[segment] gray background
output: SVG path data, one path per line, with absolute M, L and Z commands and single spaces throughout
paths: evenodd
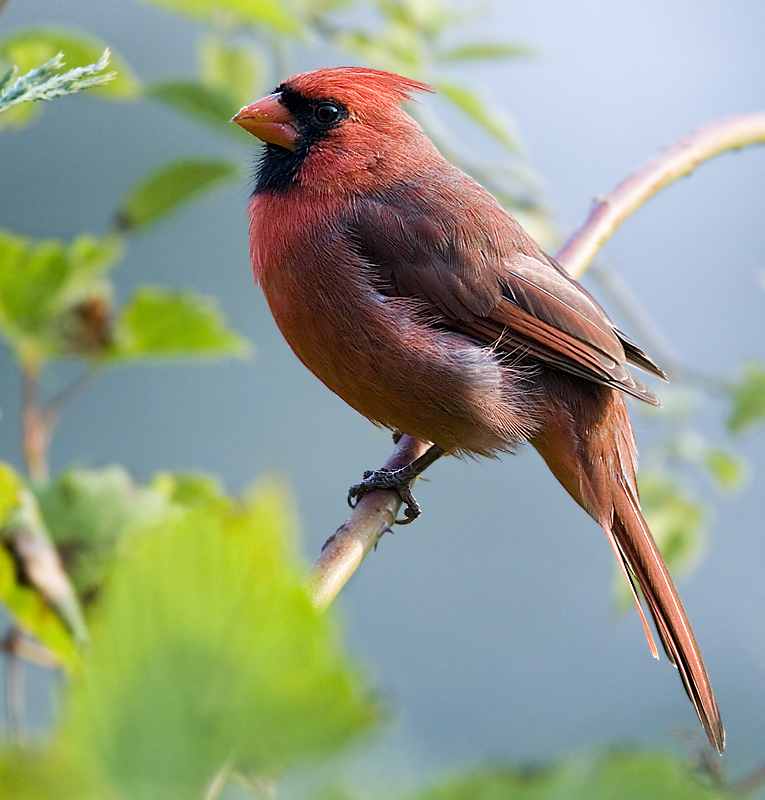
M 674 669 L 651 660 L 636 614 L 621 618 L 612 612 L 612 553 L 601 532 L 558 486 L 529 447 L 517 457 L 479 463 L 439 462 L 416 492 L 425 512 L 422 520 L 387 537 L 349 584 L 338 604 L 353 655 L 369 668 L 392 713 L 387 737 L 356 768 L 372 786 L 393 787 L 440 768 L 498 760 L 536 761 L 612 743 L 685 749 L 672 732 L 676 727 L 699 730 Z M 345 490 L 365 469 L 380 465 L 391 448 L 390 440 L 336 398 L 302 367 L 281 339 L 251 278 L 245 216 L 248 188 L 244 184 L 215 195 L 133 241 L 115 276 L 119 300 L 140 283 L 188 286 L 217 296 L 236 327 L 257 343 L 258 357 L 253 362 L 126 368 L 106 375 L 70 407 L 52 447 L 53 468 L 122 462 L 141 480 L 161 469 L 196 469 L 219 473 L 233 492 L 267 469 L 290 477 L 310 559 L 346 515 Z M 512 112 L 563 232 L 582 222 L 595 195 L 608 189 L 659 148 L 705 122 L 764 107 L 765 5 L 755 0 L 630 2 L 537 0 L 496 4 L 477 29 L 537 47 L 539 57 L 507 67 L 487 64 L 466 73 Z M 754 149 L 717 159 L 649 203 L 616 234 L 604 252 L 622 271 L 686 364 L 714 374 L 732 375 L 746 357 L 764 358 L 763 310 L 765 150 Z M 136 176 L 167 158 L 184 154 L 243 152 L 167 110 L 147 103 L 112 105 L 81 96 L 53 102 L 30 130 L 0 135 L 0 225 L 27 235 L 64 237 L 106 230 L 115 203 Z M 765 759 L 765 550 L 762 516 L 765 464 L 762 433 L 744 445 L 756 469 L 745 493 L 718 503 L 705 559 L 679 586 L 716 690 L 728 733 L 727 765 L 737 775 Z M 90 0 L 12 0 L 0 18 L 0 35 L 24 25 L 55 21 L 81 27 L 106 39 L 145 78 L 189 75 L 199 26 L 140 3 Z M 18 379 L 8 353 L 0 349 L 0 457 L 18 463 Z M 704 419 L 713 438 L 723 407 L 713 404 Z M 311 54 L 304 66 L 340 63 L 335 57 Z M 641 443 L 651 434 L 647 421 L 634 414 Z

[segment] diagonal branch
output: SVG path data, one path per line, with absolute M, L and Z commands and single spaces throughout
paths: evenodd
M 631 174 L 607 195 L 597 198 L 595 205 L 584 225 L 572 234 L 555 258 L 576 278 L 585 271 L 596 254 L 619 226 L 645 202 L 672 182 L 691 173 L 703 162 L 719 154 L 751 145 L 765 143 L 765 113 L 753 113 L 733 117 L 698 128 L 686 137 L 671 145 L 646 164 Z
M 765 113 L 754 113 L 729 118 L 697 129 L 683 139 L 671 145 L 646 164 L 631 174 L 609 193 L 599 198 L 585 223 L 573 233 L 556 257 L 560 264 L 575 277 L 581 276 L 606 241 L 623 222 L 652 196 L 674 181 L 693 172 L 697 166 L 716 155 L 755 144 L 765 144 Z M 326 543 L 320 556 L 309 573 L 308 586 L 309 595 L 317 607 L 323 609 L 330 603 L 380 538 L 393 524 L 402 501 L 396 492 L 379 490 L 363 497 L 351 516 Z M 403 466 L 424 452 L 428 445 L 403 435 L 385 466 L 389 469 Z

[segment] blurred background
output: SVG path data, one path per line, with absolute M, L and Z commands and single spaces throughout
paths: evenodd
M 488 762 L 539 763 L 605 746 L 632 745 L 690 753 L 703 735 L 674 670 L 651 659 L 636 613 L 619 613 L 612 552 L 600 529 L 564 494 L 531 447 L 499 461 L 437 463 L 417 487 L 422 519 L 385 537 L 336 601 L 352 656 L 369 670 L 390 714 L 382 737 L 353 753 L 346 768 L 358 783 L 379 792 L 405 788 L 442 771 Z M 83 232 L 104 235 L 135 180 L 172 157 L 213 157 L 237 164 L 237 176 L 156 226 L 136 226 L 113 278 L 117 306 L 145 283 L 193 290 L 214 296 L 234 329 L 254 343 L 254 357 L 201 364 L 137 364 L 106 370 L 68 405 L 50 449 L 51 471 L 121 463 L 141 482 L 163 469 L 213 472 L 235 493 L 264 471 L 286 476 L 294 494 L 307 564 L 347 515 L 346 488 L 385 460 L 392 447 L 389 436 L 361 418 L 306 371 L 280 337 L 249 266 L 246 210 L 258 143 L 196 120 L 171 93 L 106 103 L 87 93 L 50 103 L 31 127 L 0 132 L 0 227 L 31 237 L 70 239 Z M 377 3 L 356 0 L 305 20 L 318 23 L 303 39 L 284 34 L 274 46 L 265 27 L 247 41 L 256 65 L 250 103 L 295 71 L 347 63 L 403 70 L 444 87 L 413 110 L 445 149 L 509 204 L 551 253 L 585 219 L 593 201 L 657 151 L 702 124 L 762 108 L 765 101 L 765 6 L 757 0 L 588 2 Z M 692 551 L 676 580 L 714 684 L 728 737 L 725 767 L 739 777 L 765 762 L 765 541 L 762 510 L 765 464 L 762 429 L 733 438 L 724 426 L 732 404 L 724 382 L 736 382 L 748 361 L 765 360 L 765 149 L 751 148 L 715 159 L 657 196 L 625 223 L 603 250 L 603 281 L 616 269 L 652 322 L 619 310 L 625 296 L 588 274 L 583 281 L 625 331 L 681 377 L 679 389 L 654 386 L 667 406 L 661 418 L 630 405 L 646 469 L 682 480 Z M 102 39 L 145 84 L 189 78 L 197 73 L 200 46 L 211 27 L 173 11 L 174 3 L 10 0 L 0 14 L 0 39 L 32 26 L 68 26 Z M 0 457 L 20 468 L 20 380 L 10 350 L 0 347 Z M 473 42 L 501 43 L 505 49 L 442 59 L 416 56 L 423 41 L 453 52 Z M 78 370 L 67 362 L 46 373 L 41 391 L 49 397 Z M 716 481 L 704 458 L 714 451 L 730 456 L 735 479 Z M 224 19 L 213 19 L 213 35 L 236 37 Z M 430 29 L 435 14 L 461 15 Z M 51 712 L 31 701 L 41 725 Z M 410 15 L 385 16 L 398 4 Z

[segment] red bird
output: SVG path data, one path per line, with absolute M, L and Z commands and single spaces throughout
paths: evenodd
M 411 479 L 444 453 L 490 456 L 529 440 L 567 491 L 605 530 L 640 608 L 635 582 L 645 598 L 669 660 L 675 665 L 712 746 L 723 752 L 724 732 L 715 698 L 685 611 L 641 513 L 636 482 L 636 447 L 622 392 L 659 406 L 656 395 L 626 369 L 629 364 L 664 379 L 664 374 L 639 347 L 617 329 L 594 299 L 533 241 L 491 194 L 442 157 L 417 123 L 400 108 L 412 92 L 433 91 L 426 85 L 393 74 L 358 68 L 319 69 L 284 81 L 271 95 L 241 110 L 233 120 L 266 143 L 249 209 L 252 265 L 280 331 L 301 361 L 334 392 L 371 421 L 433 444 L 425 454 L 401 471 L 372 473 L 349 491 L 354 498 L 374 488 L 399 488 L 411 519 L 420 513 L 408 489 Z M 654 655 L 657 651 L 643 620 Z

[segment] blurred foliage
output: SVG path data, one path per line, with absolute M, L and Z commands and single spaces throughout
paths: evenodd
M 209 482 L 183 480 L 184 504 L 156 489 L 143 489 L 143 502 L 128 506 L 123 493 L 131 487 L 124 471 L 72 473 L 47 492 L 43 504 L 55 518 L 65 516 L 56 535 L 73 539 L 84 533 L 102 542 L 109 529 L 123 540 L 123 554 L 107 578 L 108 590 L 90 614 L 94 638 L 86 656 L 76 667 L 57 734 L 45 746 L 48 759 L 61 766 L 44 770 L 65 787 L 73 775 L 86 796 L 160 799 L 203 796 L 204 788 L 222 766 L 273 775 L 300 761 L 330 754 L 375 720 L 377 709 L 356 669 L 348 665 L 331 619 L 315 611 L 302 587 L 303 567 L 296 559 L 289 499 L 279 484 L 263 483 L 238 502 L 211 491 Z M 0 780 L 6 789 L 28 765 L 8 758 L 0 761 Z
M 20 476 L 8 465 L 0 462 L 0 597 L 19 628 L 34 636 L 52 652 L 59 663 L 70 667 L 76 658 L 76 645 L 85 641 L 87 637 L 79 604 L 42 521 L 35 499 Z
M 681 575 L 690 571 L 699 561 L 705 550 L 707 533 L 718 497 L 740 491 L 748 484 L 749 468 L 744 456 L 737 451 L 738 442 L 730 437 L 731 423 L 715 433 L 719 443 L 710 441 L 710 431 L 702 435 L 697 423 L 706 396 L 688 383 L 681 380 L 663 388 L 661 393 L 664 406 L 660 413 L 653 409 L 643 410 L 658 437 L 643 455 L 638 476 L 642 509 L 654 537 L 671 572 Z M 618 606 L 627 609 L 632 607 L 631 595 L 620 570 L 616 569 L 613 577 Z M 735 393 L 748 383 L 746 377 L 741 383 L 725 390 L 724 398 L 734 415 L 738 406 Z
M 219 187 L 243 179 L 242 161 L 207 153 L 156 165 L 115 202 L 112 229 L 98 236 L 37 240 L 0 230 L 0 334 L 19 362 L 24 384 L 23 437 L 31 480 L 0 462 L 0 596 L 18 628 L 39 640 L 72 675 L 57 728 L 45 743 L 0 753 L 1 794 L 9 800 L 214 797 L 206 789 L 215 774 L 240 777 L 255 795 L 271 792 L 284 769 L 326 756 L 370 727 L 379 713 L 362 676 L 347 660 L 330 616 L 319 617 L 302 590 L 302 567 L 295 554 L 289 497 L 276 485 L 263 485 L 240 501 L 228 497 L 214 476 L 160 472 L 149 485 L 140 485 L 119 465 L 96 469 L 71 468 L 48 479 L 45 453 L 64 404 L 84 382 L 78 378 L 45 403 L 39 395 L 40 373 L 62 358 L 80 360 L 88 378 L 101 368 L 146 359 L 231 357 L 247 354 L 250 345 L 230 327 L 214 301 L 187 291 L 143 286 L 116 309 L 111 275 L 131 239 Z M 470 39 L 473 11 L 437 0 L 147 0 L 160 8 L 201 22 L 196 74 L 154 81 L 140 80 L 120 56 L 111 56 L 116 78 L 103 74 L 105 43 L 79 31 L 44 28 L 15 32 L 0 41 L 0 128 L 29 125 L 42 107 L 29 101 L 88 88 L 94 98 L 135 102 L 146 98 L 222 134 L 221 149 L 238 140 L 249 154 L 253 139 L 228 121 L 235 112 L 299 69 L 310 46 L 433 84 L 441 98 L 411 110 L 443 153 L 491 190 L 544 247 L 556 239 L 511 118 L 496 100 L 460 77 L 460 68 L 480 60 L 510 61 L 531 55 L 529 48 L 511 41 Z M 700 798 L 748 797 L 747 793 L 664 755 L 621 753 L 574 758 L 544 770 L 499 769 L 460 777 L 415 795 L 423 800 Z M 747 471 L 732 442 L 712 445 L 694 431 L 693 409 L 668 414 L 665 431 L 640 478 L 645 513 L 672 568 L 687 569 L 699 558 L 709 513 L 687 472 L 726 492 L 743 486 Z M 765 417 L 765 368 L 755 363 L 727 391 L 730 433 L 746 432 Z M 467 124 L 470 146 L 464 142 L 442 115 L 456 112 Z
M 737 792 L 704 782 L 683 763 L 666 755 L 623 751 L 618 751 L 602 756 L 570 759 L 551 769 L 513 770 L 497 770 L 474 775 L 437 786 L 427 791 L 411 796 L 406 800 L 723 800 L 743 796 Z
M 156 488 L 138 486 L 125 469 L 117 464 L 96 470 L 70 469 L 53 479 L 34 487 L 42 518 L 59 552 L 66 571 L 84 602 L 89 604 L 97 597 L 122 543 L 133 529 L 144 526 L 160 519 L 167 513 L 169 502 L 165 494 Z
M 100 239 L 84 234 L 68 244 L 59 240 L 34 240 L 0 230 L 0 331 L 12 348 L 21 364 L 39 366 L 58 357 L 77 357 L 88 360 L 93 369 L 115 360 L 153 359 L 159 357 L 190 358 L 241 355 L 249 351 L 245 340 L 229 328 L 213 300 L 188 291 L 171 291 L 143 286 L 116 314 L 112 306 L 113 287 L 107 277 L 122 256 L 125 238 L 115 232 Z M 149 200 L 142 207 L 141 190 L 132 195 L 132 205 L 145 223 L 152 213 L 162 214 Z M 195 193 L 196 187 L 185 184 L 172 190 L 174 206 L 183 202 L 182 192 Z
M 751 363 L 746 368 L 740 380 L 730 386 L 729 390 L 732 401 L 732 406 L 727 422 L 729 430 L 734 433 L 741 433 L 765 421 L 765 365 L 760 363 Z
M 164 165 L 156 171 L 146 176 L 136 184 L 122 201 L 117 211 L 116 226 L 125 231 L 144 227 L 156 223 L 181 207 L 208 192 L 217 185 L 241 177 L 241 172 L 231 163 L 223 160 L 201 159 L 184 159 Z
M 250 351 L 248 342 L 226 326 L 222 313 L 212 299 L 199 297 L 188 291 L 172 291 L 150 287 L 142 287 L 121 311 L 115 326 L 115 345 L 108 357 L 124 359 L 160 358 L 242 356 Z

